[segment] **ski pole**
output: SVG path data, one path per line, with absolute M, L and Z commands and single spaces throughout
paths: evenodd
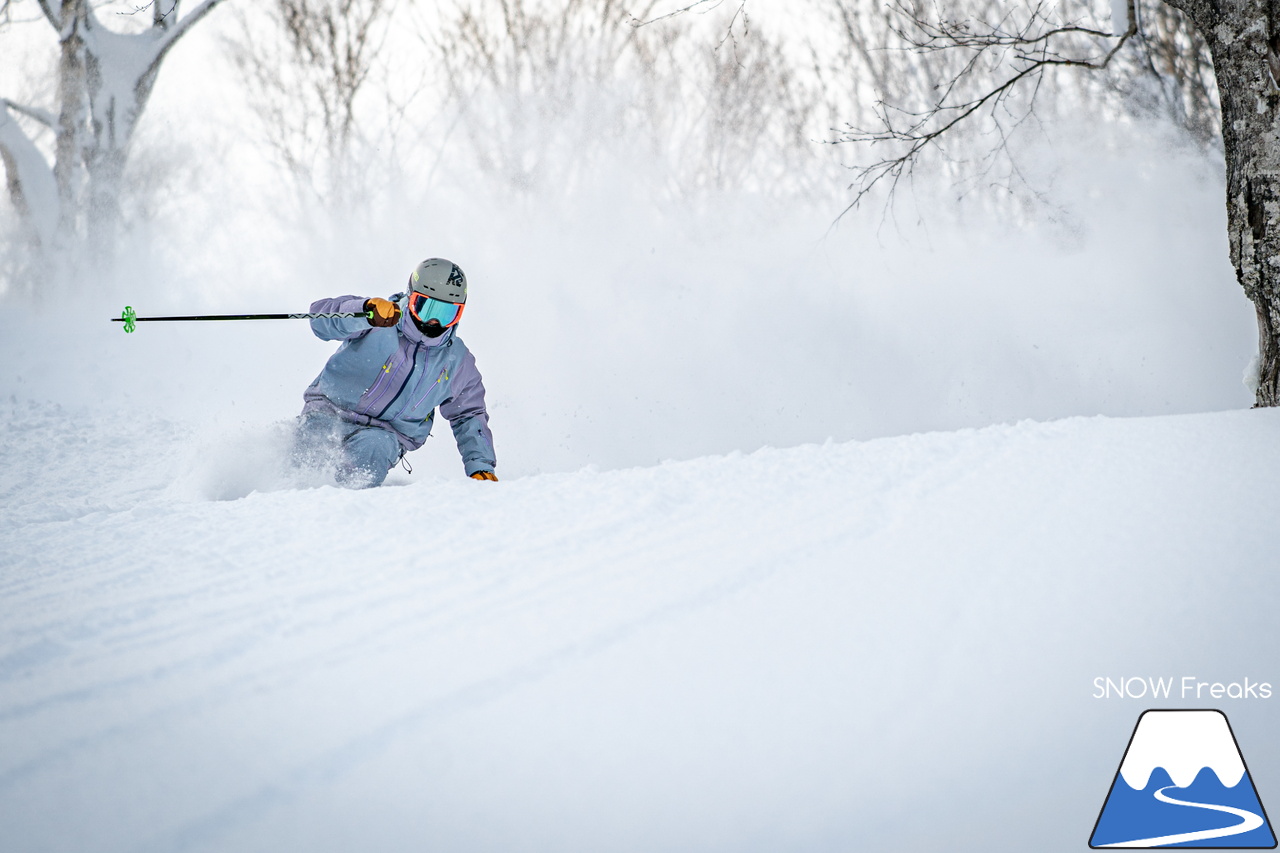
M 112 322 L 122 322 L 126 333 L 135 332 L 137 322 L 244 320 L 297 319 L 320 319 L 353 318 L 360 317 L 372 320 L 372 311 L 347 313 L 302 313 L 215 315 L 198 315 L 155 317 L 138 317 L 132 306 L 126 306 L 120 318 L 112 318 Z

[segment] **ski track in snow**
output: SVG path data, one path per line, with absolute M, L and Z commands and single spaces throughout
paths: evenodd
M 639 469 L 536 476 L 490 484 L 429 478 L 365 492 L 290 487 L 266 452 L 248 472 L 234 442 L 214 451 L 200 430 L 174 423 L 14 402 L 0 417 L 6 441 L 0 479 L 0 809 L 6 850 L 465 849 L 469 850 L 844 849 L 855 843 L 999 850 L 1038 839 L 1063 789 L 1011 794 L 1025 821 L 1007 822 L 1010 794 L 987 803 L 980 792 L 1017 771 L 1066 769 L 1084 746 L 1068 734 L 1045 739 L 1034 714 L 1088 695 L 1088 680 L 1112 660 L 1152 662 L 1149 640 L 1182 631 L 1195 613 L 1196 658 L 1248 669 L 1240 632 L 1260 651 L 1275 644 L 1270 511 L 1280 496 L 1279 413 L 1258 411 L 1129 420 L 1077 419 L 714 457 Z M 936 821 L 903 822 L 920 796 L 938 804 Z M 964 815 L 982 829 L 957 840 L 946 816 Z M 1080 833 L 1105 792 L 1089 790 Z M 258 431 L 267 447 L 279 437 L 275 426 Z

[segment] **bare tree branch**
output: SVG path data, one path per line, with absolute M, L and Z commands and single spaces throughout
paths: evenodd
M 677 17 L 709 4 L 708 11 L 718 8 L 725 0 L 696 0 L 686 6 L 652 18 L 644 18 L 632 14 L 628 15 L 630 25 L 636 29 Z M 732 42 L 736 49 L 737 43 L 735 32 L 735 26 L 741 18 L 744 35 L 749 28 L 750 19 L 746 10 L 747 0 L 739 0 L 738 5 L 725 28 L 723 36 L 716 46 L 717 50 L 727 42 Z M 651 0 L 642 15 L 647 16 L 657 0 Z
M 62 9 L 63 5 L 62 0 L 37 0 L 46 18 L 53 28 L 60 32 L 63 26 L 62 13 Z
M 194 26 L 205 16 L 225 0 L 205 0 L 191 12 L 174 23 L 170 21 L 178 12 L 178 0 L 172 0 L 171 10 L 163 16 L 153 19 L 152 33 L 158 30 L 161 34 L 154 44 L 152 59 L 139 79 L 140 86 L 149 90 L 168 51 Z
M 177 17 L 179 0 L 154 0 L 151 4 L 153 13 L 152 26 L 161 29 L 168 29 L 173 25 Z
M 652 18 L 642 19 L 634 15 L 629 15 L 631 25 L 635 27 L 644 26 L 682 15 L 704 5 L 710 4 L 713 9 L 721 5 L 725 0 L 696 0 L 686 6 Z M 654 4 L 650 4 L 643 14 L 647 14 Z M 741 0 L 741 7 L 745 7 L 746 0 Z
M 52 171 L 44 157 L 29 137 L 12 118 L 8 103 L 0 103 L 0 163 L 4 167 L 7 191 L 11 202 L 19 213 L 29 241 L 36 248 L 52 246 L 57 222 L 56 209 L 56 188 Z
M 57 128 L 57 116 L 49 111 L 14 102 L 8 99 L 0 98 L 0 106 L 9 108 L 16 112 L 27 116 L 50 128 Z
M 1059 67 L 1074 67 L 1094 71 L 1103 70 L 1138 31 L 1134 0 L 1127 0 L 1129 26 L 1119 35 L 1072 23 L 1040 29 L 1049 20 L 1041 2 L 1023 24 L 1009 28 L 1009 13 L 995 25 L 979 25 L 970 20 L 928 19 L 904 0 L 895 0 L 894 9 L 906 22 L 907 29 L 897 31 L 907 50 L 922 52 L 962 51 L 969 54 L 966 62 L 945 82 L 929 106 L 921 110 L 898 109 L 881 100 L 874 109 L 881 128 L 872 131 L 854 127 L 836 142 L 854 142 L 874 146 L 888 143 L 901 146 L 900 152 L 855 169 L 856 177 L 850 188 L 856 192 L 845 213 L 856 207 L 869 193 L 888 178 L 891 198 L 902 178 L 910 173 L 924 151 L 982 112 L 993 111 L 1026 81 L 1038 81 L 1046 70 Z M 1015 70 L 1002 80 L 981 89 L 977 96 L 958 95 L 964 85 L 973 81 L 983 59 L 1012 64 Z M 1091 42 L 1115 40 L 1100 56 L 1079 55 L 1081 37 Z M 1001 130 L 1000 150 L 1007 149 L 1008 140 Z
M 130 17 L 150 11 L 152 18 L 152 27 L 166 28 L 172 24 L 176 16 L 180 0 L 151 0 L 141 5 L 134 5 L 131 11 L 117 11 L 117 15 Z
M 203 0 L 198 6 L 175 23 L 164 27 L 165 32 L 152 65 L 158 64 L 168 50 L 194 26 L 210 12 L 225 0 Z M 173 13 L 177 12 L 177 2 L 173 3 Z

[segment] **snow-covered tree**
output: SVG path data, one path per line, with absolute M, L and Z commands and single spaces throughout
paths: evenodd
M 133 16 L 147 14 L 150 24 L 137 32 L 121 32 L 105 27 L 92 0 L 37 0 L 42 16 L 58 35 L 56 104 L 46 108 L 0 96 L 0 157 L 3 161 L 9 196 L 23 223 L 26 237 L 46 261 L 85 241 L 98 252 L 108 250 L 117 235 L 121 217 L 120 198 L 132 139 L 151 95 L 162 63 L 174 45 L 223 0 L 202 0 L 184 15 L 180 14 L 180 0 L 157 0 L 133 7 Z M 52 162 L 19 118 L 52 130 L 54 140 Z

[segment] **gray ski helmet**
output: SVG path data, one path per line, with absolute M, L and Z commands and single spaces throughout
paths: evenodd
M 433 258 L 424 261 L 418 265 L 411 275 L 409 283 L 410 291 L 423 294 L 449 303 L 465 304 L 467 296 L 467 285 L 466 276 L 460 268 L 449 260 Z

